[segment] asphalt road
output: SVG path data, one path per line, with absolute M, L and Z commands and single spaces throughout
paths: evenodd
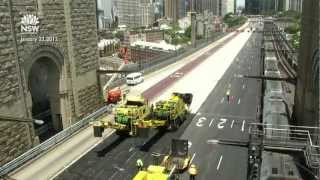
M 244 147 L 216 144 L 216 140 L 248 141 L 248 123 L 256 121 L 257 109 L 260 103 L 260 95 L 261 81 L 256 79 L 249 79 L 239 78 L 238 74 L 247 75 L 259 75 L 260 71 L 260 63 L 259 58 L 260 47 L 258 43 L 261 37 L 261 34 L 254 33 L 239 54 L 236 59 L 225 73 L 223 77 L 201 107 L 189 126 L 180 138 L 183 139 L 188 139 L 191 145 L 190 150 L 190 154 L 196 154 L 193 163 L 197 165 L 199 169 L 199 174 L 197 180 L 217 179 L 220 180 L 243 180 L 247 179 L 247 169 L 248 149 Z M 227 102 L 226 93 L 230 88 L 230 102 Z M 183 179 L 187 179 L 187 175 L 183 175 Z
M 247 139 L 246 124 L 255 120 L 256 111 L 256 107 L 258 103 L 258 95 L 259 83 L 255 80 L 249 79 L 247 80 L 239 79 L 236 74 L 244 74 L 257 75 L 259 67 L 258 56 L 259 50 L 255 50 L 252 46 L 247 45 L 256 40 L 251 38 L 245 47 L 238 55 L 238 62 L 234 62 L 229 68 L 214 90 L 211 93 L 196 115 L 190 115 L 189 120 L 185 122 L 179 130 L 175 132 L 170 132 L 163 134 L 151 131 L 151 138 L 146 139 L 140 138 L 134 138 L 120 139 L 116 135 L 112 135 L 102 143 L 100 144 L 59 175 L 56 179 L 111 179 L 120 180 L 131 179 L 136 172 L 135 163 L 137 158 L 142 158 L 146 165 L 151 164 L 153 159 L 150 153 L 155 152 L 162 154 L 168 153 L 170 148 L 171 138 L 180 138 L 189 139 L 192 143 L 190 151 L 191 154 L 196 153 L 194 161 L 200 169 L 199 179 L 207 179 L 213 177 L 217 179 L 244 179 L 246 174 L 247 149 L 235 147 L 208 144 L 206 140 L 224 138 L 233 139 Z M 235 97 L 229 105 L 224 97 L 229 82 L 231 85 L 231 95 Z M 217 164 L 219 162 L 219 168 L 215 171 Z M 199 118 L 204 121 L 199 122 Z M 208 120 L 204 120 L 203 116 Z

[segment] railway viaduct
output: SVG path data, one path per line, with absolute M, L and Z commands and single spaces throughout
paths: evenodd
M 47 129 L 53 132 L 58 132 L 74 123 L 83 117 L 99 108 L 102 104 L 100 98 L 96 70 L 98 66 L 98 60 L 96 14 L 96 0 L 0 0 L 0 126 L 0 166 L 26 151 L 41 141 L 37 128 L 32 119 L 43 119 Z

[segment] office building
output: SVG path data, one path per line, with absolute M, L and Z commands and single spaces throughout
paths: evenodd
M 180 0 L 165 0 L 165 17 L 172 20 L 172 21 L 177 22 L 177 21 L 179 17 L 179 6 Z
M 149 0 L 115 0 L 115 5 L 119 22 L 118 24 L 121 25 L 125 25 L 129 27 L 135 27 L 148 26 L 153 24 L 154 20 L 154 8 L 151 1 Z

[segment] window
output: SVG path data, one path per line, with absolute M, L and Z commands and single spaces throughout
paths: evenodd
M 288 173 L 290 176 L 294 176 L 294 172 L 291 170 L 290 169 Z
M 276 168 L 272 168 L 272 174 L 278 174 L 278 169 Z

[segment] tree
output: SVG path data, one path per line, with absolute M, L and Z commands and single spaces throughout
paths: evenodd
M 191 25 L 188 27 L 187 27 L 184 33 L 184 34 L 186 37 L 191 38 Z

